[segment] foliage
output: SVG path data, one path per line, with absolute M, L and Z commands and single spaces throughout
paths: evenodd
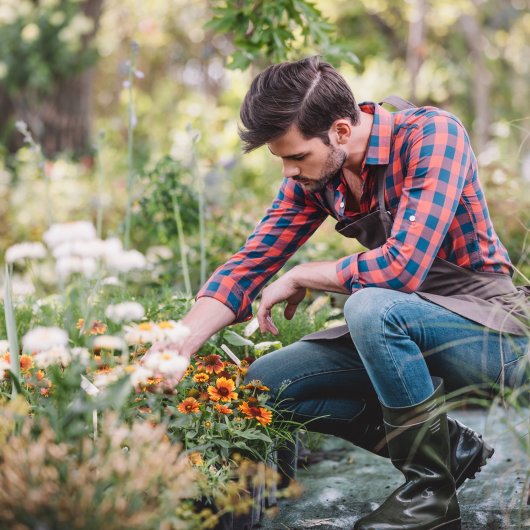
M 0 80 L 14 96 L 20 91 L 27 90 L 39 93 L 48 92 L 59 80 L 74 76 L 95 62 L 97 55 L 94 47 L 83 47 L 83 38 L 94 30 L 93 21 L 82 13 L 79 0 L 52 0 L 33 2 L 26 0 L 7 0 L 2 3 L 0 14 Z
M 224 0 L 213 4 L 214 17 L 206 25 L 219 33 L 232 35 L 234 44 L 236 48 L 232 55 L 232 61 L 228 64 L 228 68 L 246 70 L 251 64 L 262 63 L 279 62 L 300 54 L 310 46 L 319 50 L 322 55 L 333 62 L 347 61 L 353 63 L 358 61 L 356 56 L 334 41 L 335 37 L 333 25 L 325 20 L 320 10 L 312 3 L 306 0 L 289 0 L 242 2 L 238 0 Z

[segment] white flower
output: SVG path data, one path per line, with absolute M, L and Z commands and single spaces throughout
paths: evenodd
M 109 276 L 105 278 L 104 278 L 101 283 L 103 285 L 116 286 L 120 286 L 122 285 L 118 278 L 115 276 Z
M 71 349 L 71 355 L 72 359 L 77 361 L 78 362 L 83 365 L 87 365 L 89 362 L 91 357 L 90 353 L 88 349 L 83 347 L 76 347 Z
M 78 221 L 76 222 L 54 224 L 44 233 L 43 238 L 45 242 L 49 247 L 54 248 L 60 244 L 67 241 L 84 240 L 91 240 L 96 238 L 96 230 L 93 224 L 88 221 Z
M 68 343 L 68 335 L 63 329 L 56 327 L 36 327 L 28 332 L 22 339 L 22 343 L 25 350 L 32 352 L 38 352 L 50 349 L 54 347 L 66 347 Z
M 105 241 L 98 239 L 91 240 L 84 240 L 66 241 L 57 245 L 53 250 L 53 254 L 56 259 L 68 256 L 75 256 L 98 259 L 105 255 L 106 247 Z
M 136 364 L 125 366 L 125 372 L 129 374 L 131 382 L 135 387 L 139 385 L 143 385 L 147 384 L 148 380 L 154 376 L 153 371 L 146 367 Z
M 254 350 L 256 354 L 262 354 L 266 352 L 271 348 L 278 349 L 282 347 L 282 343 L 279 341 L 263 341 L 265 342 L 261 342 L 254 345 Z
M 21 36 L 22 40 L 29 43 L 32 42 L 38 38 L 40 34 L 40 30 L 37 24 L 33 23 L 29 23 L 23 28 L 21 32 Z
M 136 320 L 140 320 L 145 316 L 145 311 L 142 305 L 136 302 L 125 302 L 108 306 L 105 311 L 105 315 L 115 323 L 128 322 Z
M 11 286 L 12 294 L 13 298 L 19 299 L 23 299 L 35 293 L 35 287 L 31 282 L 21 278 L 16 277 L 12 279 Z M 2 292 L 0 296 L 3 297 L 4 293 Z
M 179 322 L 170 320 L 158 323 L 158 326 L 161 332 L 161 337 L 159 340 L 170 343 L 175 344 L 181 344 L 188 337 L 190 333 L 190 329 L 186 326 Z
M 122 350 L 127 347 L 123 339 L 119 337 L 111 335 L 102 335 L 95 338 L 92 344 L 94 349 L 115 350 Z
M 124 336 L 128 345 L 142 345 L 148 343 L 153 343 L 162 339 L 162 332 L 158 326 L 149 322 L 143 322 L 139 324 L 126 325 L 123 329 L 125 333 Z
M 173 258 L 173 252 L 169 247 L 165 246 L 152 246 L 148 248 L 146 256 L 148 262 L 152 263 L 156 263 L 162 260 L 168 260 Z
M 178 378 L 184 373 L 189 364 L 189 360 L 185 357 L 180 355 L 173 350 L 165 350 L 157 352 L 151 352 L 143 358 L 143 365 L 154 372 Z
M 123 251 L 106 255 L 106 262 L 108 267 L 113 271 L 126 273 L 132 270 L 138 270 L 145 269 L 147 262 L 145 256 L 137 250 L 130 250 L 128 251 Z
M 38 259 L 46 257 L 46 250 L 43 244 L 39 242 L 25 242 L 13 245 L 7 249 L 5 256 L 5 262 L 11 263 L 28 258 L 31 259 Z
M 68 349 L 64 346 L 58 345 L 42 351 L 40 351 L 34 355 L 33 359 L 35 364 L 39 368 L 46 368 L 51 365 L 55 364 L 59 364 L 63 366 L 68 366 L 71 360 L 71 355 Z
M 7 340 L 0 340 L 0 355 L 2 355 L 9 351 L 9 341 Z
M 101 388 L 105 387 L 115 382 L 124 375 L 122 367 L 120 366 L 108 372 L 101 373 L 95 375 L 93 383 L 96 387 Z
M 56 272 L 58 277 L 62 279 L 67 279 L 73 274 L 78 273 L 82 274 L 86 277 L 89 278 L 93 277 L 97 270 L 97 262 L 92 258 L 83 258 L 76 256 L 65 256 L 57 260 L 56 265 Z

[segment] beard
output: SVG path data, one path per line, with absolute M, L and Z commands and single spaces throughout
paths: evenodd
M 328 183 L 332 181 L 335 178 L 342 168 L 347 157 L 345 152 L 331 145 L 328 156 L 321 170 L 319 177 L 315 179 L 302 176 L 297 177 L 296 180 L 301 182 L 305 188 L 312 192 L 319 192 L 324 190 Z

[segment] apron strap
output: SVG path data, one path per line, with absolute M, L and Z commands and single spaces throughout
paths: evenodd
M 401 111 L 402 110 L 406 110 L 412 108 L 416 108 L 416 105 L 407 100 L 395 95 L 390 95 L 383 99 L 378 105 L 388 104 L 393 106 L 397 109 Z

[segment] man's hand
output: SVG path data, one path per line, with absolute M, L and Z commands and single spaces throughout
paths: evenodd
M 269 331 L 277 336 L 278 331 L 272 320 L 271 313 L 272 307 L 276 304 L 287 300 L 287 305 L 284 311 L 285 318 L 289 320 L 293 318 L 298 306 L 305 297 L 307 288 L 323 291 L 352 294 L 339 283 L 336 273 L 336 262 L 327 261 L 302 264 L 295 267 L 264 289 L 262 293 L 261 303 L 257 315 L 261 332 Z
M 294 274 L 288 272 L 280 278 L 272 283 L 263 290 L 260 305 L 257 314 L 261 332 L 269 331 L 274 335 L 278 335 L 278 331 L 272 319 L 271 312 L 273 306 L 284 301 L 288 302 L 284 310 L 284 315 L 287 320 L 291 320 L 296 312 L 298 306 L 306 296 L 306 288 L 301 286 L 296 283 Z

